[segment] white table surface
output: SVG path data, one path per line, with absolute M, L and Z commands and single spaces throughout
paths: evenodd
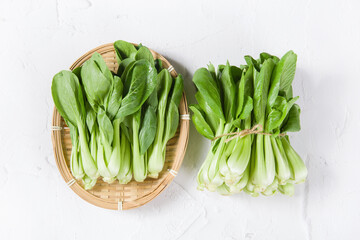
M 360 1 L 306 0 L 259 1 L 255 0 L 234 1 L 144 1 L 56 0 L 0 0 L 0 7 L 0 195 L 0 239 L 182 239 L 244 239 L 249 240 L 360 239 L 360 189 L 359 185 L 360 153 L 360 79 L 359 75 L 360 55 Z M 217 65 L 229 60 L 231 64 L 238 65 L 244 62 L 243 56 L 249 54 L 257 57 L 262 50 L 279 56 L 292 48 L 298 55 L 298 66 L 294 84 L 294 93 L 300 97 L 302 131 L 291 135 L 292 144 L 305 161 L 309 171 L 308 182 L 297 186 L 294 197 L 281 196 L 253 198 L 245 194 L 229 197 L 223 197 L 213 193 L 197 191 L 195 177 L 209 147 L 209 142 L 199 135 L 191 124 L 189 145 L 183 164 L 177 177 L 167 190 L 147 205 L 138 209 L 124 212 L 105 210 L 89 204 L 78 197 L 66 186 L 55 164 L 49 130 L 53 106 L 50 90 L 52 76 L 62 69 L 66 69 L 77 58 L 92 48 L 119 39 L 142 43 L 167 57 L 185 78 L 185 88 L 189 102 L 193 102 L 195 89 L 191 81 L 194 71 L 211 61 Z

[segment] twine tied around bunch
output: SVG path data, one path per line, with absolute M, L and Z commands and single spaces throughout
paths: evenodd
M 233 136 L 225 140 L 226 143 L 238 137 L 240 137 L 241 138 L 251 134 L 270 135 L 274 135 L 276 134 L 267 133 L 263 132 L 263 126 L 260 124 L 256 124 L 250 129 L 245 129 L 241 131 L 237 132 L 228 133 L 220 135 L 212 139 L 212 141 L 213 141 L 222 137 L 227 136 Z M 279 133 L 281 134 L 277 134 L 277 136 L 284 136 L 287 134 L 283 133 Z

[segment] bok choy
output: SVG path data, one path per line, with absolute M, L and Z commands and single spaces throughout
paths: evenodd
M 221 194 L 227 195 L 243 191 L 253 196 L 257 196 L 261 193 L 266 196 L 273 195 L 278 191 L 291 196 L 294 192 L 294 184 L 305 181 L 307 174 L 307 169 L 301 158 L 291 146 L 287 132 L 300 131 L 300 107 L 295 103 L 298 97 L 293 97 L 292 84 L 295 75 L 297 56 L 294 52 L 290 51 L 281 58 L 265 53 L 260 54 L 260 58 L 256 60 L 250 56 L 245 56 L 246 65 L 232 66 L 228 63 L 224 65 L 219 65 L 217 71 L 213 65 L 209 63 L 208 68 L 199 68 L 192 77 L 198 91 L 195 96 L 198 103 L 190 106 L 193 113 L 192 120 L 198 132 L 211 141 L 211 148 L 198 174 L 198 189 L 202 190 L 217 191 Z
M 70 163 L 71 172 L 76 179 L 82 180 L 85 189 L 91 189 L 95 184 L 100 175 L 105 182 L 111 183 L 117 179 L 121 185 L 133 180 L 141 182 L 148 176 L 157 178 L 163 168 L 165 160 L 166 144 L 175 134 L 179 121 L 179 115 L 178 108 L 183 90 L 182 75 L 175 78 L 171 76 L 168 70 L 163 68 L 161 60 L 154 60 L 151 51 L 143 45 L 135 46 L 130 43 L 119 40 L 114 43 L 117 59 L 119 66 L 116 73 L 111 71 L 102 57 L 99 53 L 95 53 L 80 67 L 72 71 L 62 71 L 54 76 L 52 84 L 52 95 L 56 107 L 70 129 L 70 135 L 72 143 L 72 149 Z

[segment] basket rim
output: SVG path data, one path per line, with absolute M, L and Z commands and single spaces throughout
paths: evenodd
M 76 194 L 84 200 L 96 206 L 107 209 L 118 210 L 126 210 L 139 207 L 149 202 L 154 199 L 171 183 L 175 176 L 167 173 L 163 180 L 153 187 L 152 191 L 134 201 L 122 201 L 118 203 L 104 199 L 102 199 L 94 195 L 87 191 L 76 182 L 72 182 L 74 178 L 71 173 L 71 172 L 66 163 L 66 161 L 61 140 L 61 131 L 51 131 L 51 135 L 55 160 L 58 169 L 63 179 Z M 178 128 L 180 128 L 178 147 L 180 146 L 179 150 L 175 156 L 172 169 L 178 171 L 183 161 L 188 143 L 189 133 L 189 121 L 179 119 L 180 122 Z M 99 46 L 87 52 L 80 57 L 70 66 L 70 71 L 81 65 L 91 57 L 94 52 L 98 52 L 102 54 L 109 52 L 114 51 L 113 43 L 108 43 Z M 170 74 L 174 77 L 178 76 L 176 71 L 167 59 L 160 54 L 149 48 L 155 59 L 160 59 L 168 65 L 171 70 Z M 185 92 L 183 90 L 181 101 L 179 107 L 179 111 L 181 115 L 189 114 L 189 112 Z M 62 117 L 61 118 L 60 114 L 54 105 L 52 120 L 52 126 L 60 126 Z M 138 44 L 131 43 L 136 47 Z

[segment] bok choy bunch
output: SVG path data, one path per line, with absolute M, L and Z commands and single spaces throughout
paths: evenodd
M 300 108 L 295 102 L 299 97 L 293 97 L 292 86 L 296 68 L 297 55 L 290 50 L 281 59 L 266 53 L 260 54 L 260 58 L 256 60 L 249 56 L 245 56 L 246 65 L 232 66 L 228 63 L 224 65 L 219 65 L 217 71 L 213 65 L 209 64 L 207 69 L 202 67 L 196 71 L 193 77 L 193 81 L 198 90 L 195 96 L 198 103 L 189 107 L 193 112 L 192 120 L 198 132 L 207 138 L 211 140 L 211 148 L 198 174 L 198 189 L 202 190 L 217 191 L 221 194 L 227 195 L 243 191 L 253 196 L 264 195 L 272 195 L 279 191 L 284 194 L 290 195 L 294 194 L 294 184 L 305 181 L 307 174 L 307 170 L 301 158 L 292 147 L 286 133 L 300 131 Z
M 181 74 L 175 78 L 171 76 L 168 70 L 163 68 L 161 60 L 154 60 L 152 54 L 149 49 L 141 45 L 135 47 L 133 44 L 123 41 L 115 41 L 114 46 L 119 66 L 116 73 L 111 71 L 100 54 L 96 53 L 80 67 L 72 71 L 62 71 L 54 76 L 52 84 L 52 95 L 56 107 L 70 129 L 70 134 L 72 142 L 72 149 L 70 163 L 71 172 L 76 179 L 82 179 L 85 189 L 91 189 L 95 184 L 100 175 L 105 182 L 111 183 L 117 179 L 123 185 L 134 179 L 141 182 L 148 176 L 157 178 L 158 174 L 163 169 L 167 141 L 174 136 L 179 122 L 179 115 L 178 108 L 183 89 Z

